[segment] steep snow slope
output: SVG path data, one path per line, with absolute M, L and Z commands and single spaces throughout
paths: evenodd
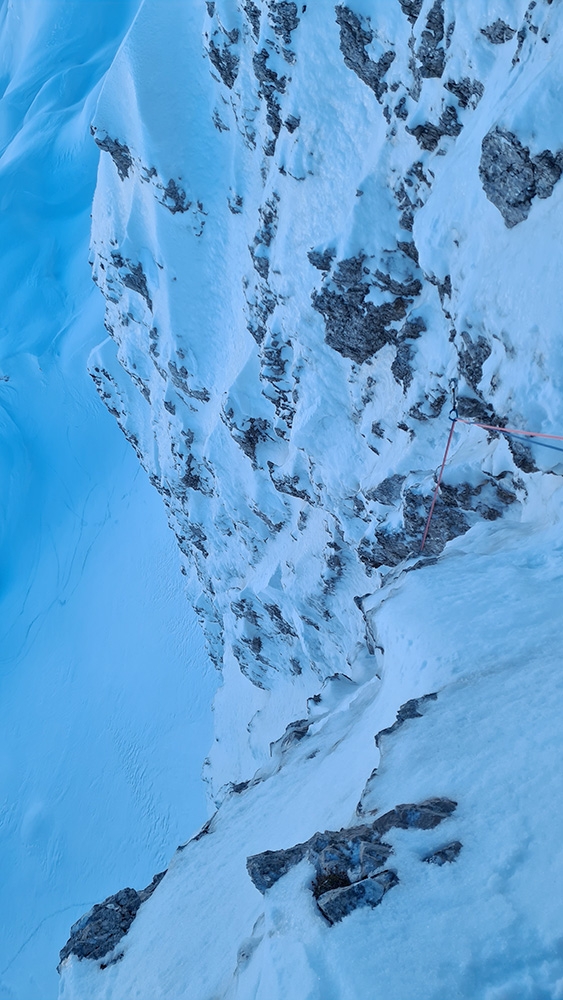
M 561 548 L 560 531 L 520 533 L 513 528 L 493 528 L 494 540 L 480 532 L 470 555 L 479 583 L 464 568 L 468 548 L 456 541 L 443 564 L 412 575 L 385 609 L 381 632 L 390 640 L 384 679 L 355 689 L 334 713 L 316 723 L 301 742 L 287 750 L 283 767 L 265 780 L 225 800 L 207 834 L 176 854 L 163 881 L 140 911 L 127 936 L 100 962 L 71 958 L 63 972 L 61 997 L 147 997 L 328 1000 L 414 997 L 418 1000 L 560 998 L 563 991 L 563 959 L 560 946 L 562 863 L 559 833 L 561 778 L 555 763 L 562 750 L 560 719 L 563 702 L 560 648 Z M 385 866 L 400 878 L 377 909 L 359 909 L 331 927 L 316 909 L 311 887 L 315 872 L 306 859 L 290 869 L 262 897 L 248 877 L 245 864 L 248 854 L 291 847 L 320 830 L 354 826 L 403 802 L 416 803 L 439 795 L 459 803 L 453 814 L 435 829 L 392 829 L 383 838 L 394 849 Z M 374 732 L 393 721 L 395 704 L 414 690 L 435 690 L 439 694 L 393 734 L 380 738 L 381 760 L 373 742 Z M 421 860 L 457 841 L 463 845 L 455 864 L 424 864 Z M 509 591 L 514 601 L 505 618 L 490 610 L 497 591 Z M 411 623 L 397 636 L 397 616 L 402 613 Z M 362 796 L 367 775 L 378 764 L 378 772 Z M 537 556 L 552 543 L 553 558 Z M 523 613 L 531 623 L 525 631 L 520 625 Z M 361 795 L 364 813 L 355 813 Z
M 101 155 L 93 218 L 93 274 L 105 297 L 109 339 L 91 358 L 91 375 L 168 507 L 214 660 L 223 670 L 209 774 L 218 811 L 206 835 L 185 847 L 119 944 L 98 962 L 71 955 L 63 964 L 62 996 L 323 997 L 562 996 L 555 910 L 541 917 L 526 888 L 540 880 L 560 888 L 561 865 L 544 847 L 555 834 L 559 775 L 551 765 L 557 744 L 560 571 L 561 454 L 474 427 L 458 425 L 423 559 L 418 557 L 425 518 L 449 431 L 449 379 L 459 379 L 459 416 L 486 423 L 563 434 L 560 254 L 563 148 L 560 112 L 562 34 L 559 2 L 479 2 L 463 7 L 450 0 L 356 0 L 350 5 L 262 2 L 159 3 L 145 0 L 104 84 L 92 127 Z M 261 900 L 244 869 L 246 856 L 295 847 L 326 827 L 355 829 L 360 795 L 365 823 L 399 804 L 438 797 L 458 802 L 447 836 L 465 845 L 454 865 L 424 868 L 414 859 L 446 844 L 407 829 L 394 835 L 396 885 L 375 912 L 365 908 L 330 929 L 312 903 L 310 863 L 324 879 L 330 862 L 303 848 L 275 860 L 280 878 Z M 374 780 L 374 733 L 391 724 L 401 703 L 438 691 L 438 701 L 394 739 L 388 768 Z M 331 883 L 340 900 L 365 892 L 356 862 Z M 454 922 L 460 931 L 455 945 L 445 931 Z M 514 786 L 514 761 L 521 772 L 522 790 Z
M 176 549 L 160 503 L 111 417 L 99 402 L 86 369 L 88 353 L 103 336 L 103 311 L 87 267 L 91 206 L 98 158 L 88 128 L 102 79 L 135 12 L 136 3 L 24 1 L 0 4 L 0 199 L 1 300 L 0 349 L 0 691 L 3 718 L 0 757 L 0 996 L 9 1000 L 51 1000 L 57 993 L 56 957 L 69 923 L 94 901 L 129 880 L 148 881 L 156 868 L 163 867 L 175 845 L 206 818 L 206 805 L 198 773 L 211 736 L 209 703 L 215 682 L 181 586 Z

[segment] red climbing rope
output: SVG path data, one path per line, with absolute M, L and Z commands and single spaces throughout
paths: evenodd
M 457 417 L 457 422 L 463 423 L 470 426 L 475 426 L 492 431 L 512 435 L 536 437 L 563 441 L 563 436 L 543 433 L 531 431 L 508 428 L 492 425 L 488 425 L 474 421 Z
M 442 463 L 438 476 L 436 486 L 426 524 L 420 550 L 421 554 L 424 549 L 434 510 L 448 454 L 452 439 L 457 417 L 453 417 L 446 447 Z

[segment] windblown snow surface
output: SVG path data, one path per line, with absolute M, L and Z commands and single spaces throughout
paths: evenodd
M 213 813 L 208 824 L 175 854 L 162 881 L 105 951 L 94 931 L 97 910 L 76 925 L 60 966 L 63 1000 L 452 1000 L 555 1000 L 563 998 L 563 865 L 561 831 L 562 453 L 458 423 L 423 558 L 419 554 L 423 528 L 450 427 L 449 379 L 459 379 L 458 414 L 466 420 L 563 435 L 561 233 L 563 198 L 563 33 L 561 0 L 349 0 L 349 4 L 263 0 L 144 0 L 105 78 L 91 125 L 101 155 L 91 228 L 93 276 L 105 297 L 108 339 L 89 357 L 90 374 L 165 503 L 183 558 L 187 585 L 223 681 L 215 700 L 215 736 L 206 767 Z M 376 829 L 384 830 L 386 876 L 366 867 Z M 363 826 L 360 862 L 350 860 L 356 829 Z M 326 830 L 325 848 L 298 847 Z
M 88 131 L 100 84 L 135 13 L 136 3 L 25 0 L 0 3 L 0 138 L 0 301 L 0 702 L 0 997 L 4 1000 L 52 1000 L 58 994 L 57 955 L 70 923 L 93 904 L 131 879 L 146 885 L 181 840 L 207 816 L 200 776 L 201 760 L 211 739 L 210 703 L 215 684 L 195 619 L 185 601 L 174 543 L 160 502 L 114 422 L 99 401 L 87 372 L 87 356 L 103 335 L 103 308 L 88 269 L 88 244 L 98 153 Z

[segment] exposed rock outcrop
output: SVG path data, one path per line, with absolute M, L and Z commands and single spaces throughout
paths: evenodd
M 98 960 L 107 956 L 127 933 L 136 916 L 140 906 L 150 897 L 166 873 L 162 872 L 157 874 L 146 888 L 140 891 L 129 888 L 123 889 L 95 906 L 71 927 L 69 939 L 61 951 L 59 969 L 71 954 L 80 959 Z M 113 957 L 118 961 L 118 956 Z
M 373 41 L 374 33 L 360 18 L 344 5 L 338 5 L 336 9 L 336 18 L 340 28 L 340 46 L 346 66 L 350 69 L 372 90 L 379 102 L 388 88 L 384 78 L 395 57 L 395 53 L 392 49 L 386 52 L 376 61 L 369 56 L 366 50 L 367 46 Z
M 398 873 L 384 868 L 393 852 L 392 847 L 380 839 L 395 828 L 427 830 L 433 829 L 454 812 L 457 804 L 448 798 L 433 798 L 417 804 L 402 804 L 378 818 L 373 823 L 332 832 L 316 833 L 306 842 L 285 850 L 264 852 L 247 858 L 247 871 L 259 892 L 265 893 L 297 864 L 306 859 L 314 866 L 316 874 L 311 888 L 320 910 L 331 923 L 341 919 L 357 907 L 367 905 L 373 907 L 379 904 L 385 893 L 399 882 Z
M 513 38 L 516 34 L 516 30 L 512 28 L 501 19 L 499 18 L 487 27 L 481 29 L 481 33 L 493 44 L 503 44 Z
M 497 125 L 487 133 L 483 140 L 479 172 L 485 193 L 501 214 L 508 228 L 512 228 L 527 218 L 535 197 L 544 199 L 550 197 L 563 171 L 563 150 L 556 153 L 546 150 L 535 156 L 531 157 L 529 148 L 524 146 L 514 133 Z
M 331 924 L 338 922 L 357 908 L 367 906 L 373 908 L 381 903 L 384 895 L 389 889 L 398 884 L 399 880 L 395 873 L 391 871 L 384 871 L 375 876 L 371 877 L 344 887 L 325 892 L 316 902 L 321 912 Z

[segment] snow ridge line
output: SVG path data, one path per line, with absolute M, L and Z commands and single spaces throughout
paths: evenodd
M 455 415 L 450 418 L 452 422 L 448 439 L 432 500 L 422 539 L 420 552 L 423 552 L 433 516 L 434 510 L 438 495 L 456 423 L 462 423 L 468 426 L 473 426 L 511 436 L 547 439 L 563 441 L 563 435 L 546 434 L 541 432 L 510 428 L 505 428 L 494 425 L 490 425 L 458 417 L 453 409 Z M 563 448 L 547 444 L 543 441 L 539 440 L 530 442 L 546 447 L 563 452 Z

